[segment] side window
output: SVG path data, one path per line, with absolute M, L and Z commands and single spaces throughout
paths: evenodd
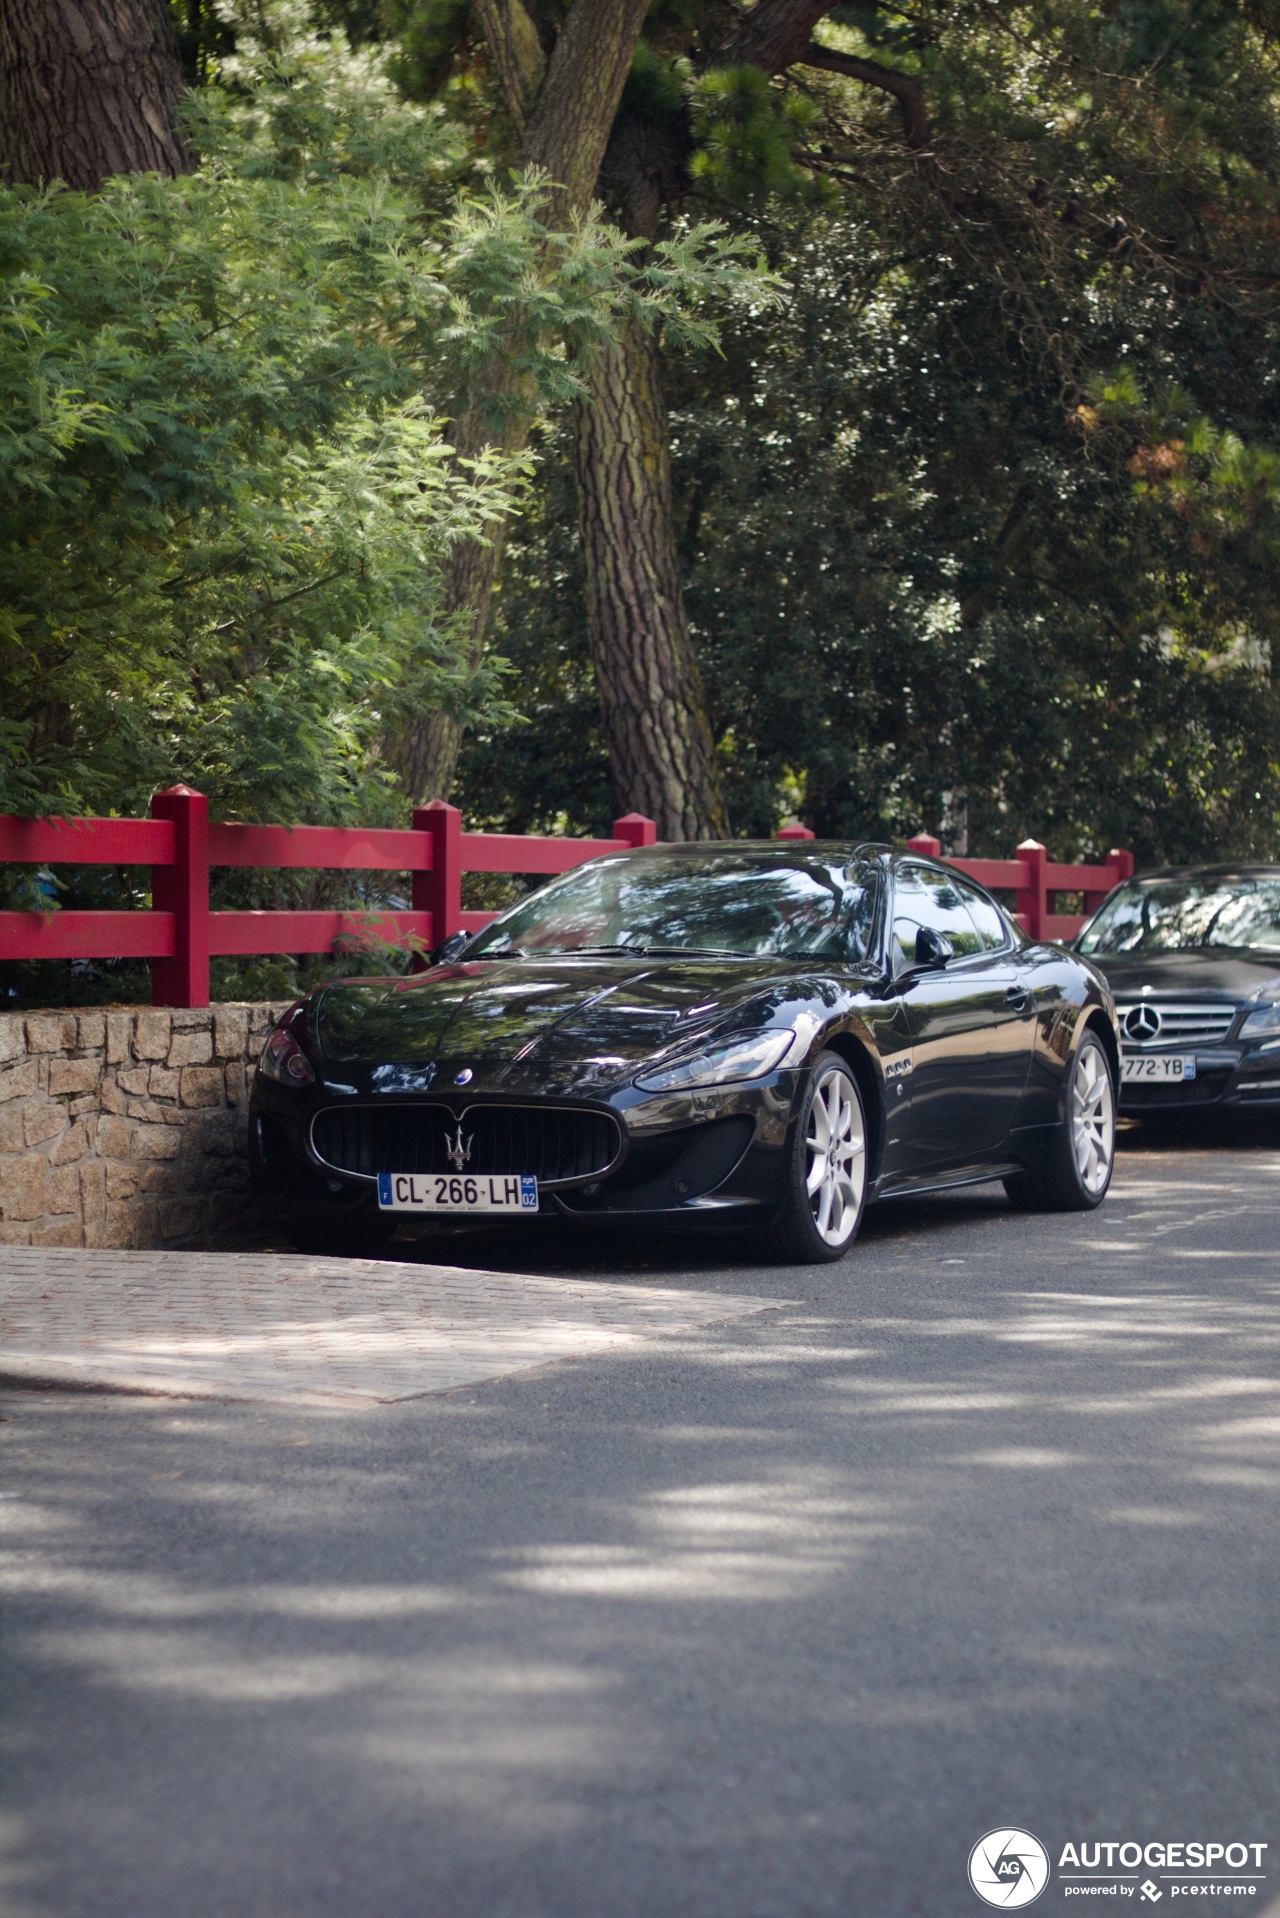
M 928 869 L 908 866 L 899 868 L 896 876 L 892 949 L 895 973 L 914 965 L 916 933 L 921 926 L 931 926 L 950 941 L 957 956 L 967 956 L 979 953 L 985 948 L 956 885 L 948 875 Z
M 974 923 L 984 948 L 991 951 L 1003 950 L 1009 943 L 1009 934 L 1003 918 L 995 904 L 975 887 L 959 877 L 955 884 Z

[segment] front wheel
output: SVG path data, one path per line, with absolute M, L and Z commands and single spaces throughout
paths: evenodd
M 844 1255 L 856 1236 L 864 1207 L 867 1177 L 866 1122 L 860 1093 L 846 1063 L 834 1053 L 824 1053 L 817 1060 L 794 1133 L 789 1159 L 784 1211 L 769 1233 L 769 1248 L 778 1259 L 797 1264 L 835 1261 Z
M 1110 1063 L 1101 1042 L 1092 1031 L 1086 1031 L 1077 1049 L 1048 1163 L 1043 1173 L 1013 1175 L 1003 1182 L 1011 1203 L 1020 1210 L 1080 1211 L 1096 1208 L 1107 1193 L 1114 1164 L 1116 1099 Z

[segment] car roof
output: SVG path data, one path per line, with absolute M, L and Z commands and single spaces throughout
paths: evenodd
M 773 839 L 661 842 L 635 850 L 639 856 L 667 855 L 712 857 L 748 854 L 755 856 L 767 853 L 848 862 L 856 858 L 869 859 L 895 856 L 892 848 L 886 844 L 846 840 L 826 839 Z M 901 855 L 914 858 L 918 855 Z
M 665 855 L 710 859 L 748 855 L 754 857 L 770 854 L 831 865 L 850 866 L 858 862 L 877 863 L 892 870 L 903 864 L 922 864 L 948 874 L 956 871 L 942 856 L 920 853 L 909 847 L 895 847 L 887 843 L 829 839 L 783 840 L 775 839 L 668 842 L 660 842 L 620 855 L 642 859 Z M 966 875 L 967 883 L 982 889 L 980 882 Z
M 1189 881 L 1219 881 L 1235 879 L 1280 878 L 1280 864 L 1225 864 L 1194 866 L 1169 866 L 1143 869 L 1132 876 L 1137 880 L 1162 879 Z

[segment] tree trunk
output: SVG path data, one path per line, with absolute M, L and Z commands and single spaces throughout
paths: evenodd
M 548 57 L 536 28 L 535 15 L 521 0 L 475 0 L 476 13 L 489 47 L 508 112 L 522 139 L 521 164 L 540 168 L 548 179 L 540 216 L 549 228 L 563 228 L 587 212 L 649 0 L 573 0 Z M 449 796 L 462 732 L 447 714 L 437 711 L 425 713 L 387 748 L 402 784 L 416 804 Z M 451 558 L 446 578 L 445 612 L 461 617 L 469 631 L 465 658 L 472 671 L 480 662 L 486 635 L 489 608 L 505 541 L 505 523 L 496 524 L 485 543 L 464 541 Z M 485 445 L 498 443 L 498 435 L 485 435 L 472 418 L 459 421 L 454 442 L 460 454 L 475 456 Z M 532 400 L 526 415 L 514 415 L 500 437 L 506 451 L 519 451 L 525 444 L 535 416 Z M 493 379 L 504 379 L 502 367 L 494 367 Z
M 433 797 L 447 798 L 454 780 L 462 735 L 461 726 L 446 711 L 434 710 L 421 714 L 403 733 L 388 741 L 388 753 L 401 785 L 417 806 Z M 473 673 L 482 657 L 490 604 L 500 562 L 505 526 L 498 522 L 486 543 L 471 539 L 461 541 L 450 556 L 445 575 L 444 612 L 461 620 L 466 634 L 463 660 Z M 527 434 L 510 435 L 506 450 L 518 451 Z
M 176 126 L 175 112 L 183 88 L 178 53 L 166 0 L 0 0 L 0 174 L 10 183 L 38 185 L 58 179 L 81 191 L 98 191 L 105 177 L 149 171 L 172 176 L 192 170 L 193 161 Z
M 701 685 L 682 598 L 671 492 L 670 447 L 655 344 L 634 328 L 601 361 L 588 400 L 577 407 L 575 447 L 580 522 L 587 582 L 588 628 L 619 805 L 655 816 L 663 839 L 723 837 L 728 830 Z M 664 208 L 682 190 L 685 157 L 677 129 L 623 117 L 615 125 L 603 164 L 601 185 L 631 236 L 653 238 Z M 831 0 L 757 0 L 717 60 L 755 64 L 771 74 L 804 57 L 815 24 L 830 10 Z M 858 78 L 898 93 L 910 128 L 922 119 L 918 83 L 869 62 L 854 62 Z
M 589 632 L 606 739 L 620 805 L 654 818 L 661 839 L 683 841 L 727 836 L 728 829 L 698 670 L 685 613 L 673 519 L 669 430 L 653 336 L 634 325 L 600 354 L 589 378 L 589 396 L 575 406 L 574 443 Z

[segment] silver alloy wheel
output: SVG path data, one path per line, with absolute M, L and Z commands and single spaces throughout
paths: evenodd
M 1100 1193 L 1105 1187 L 1110 1174 L 1115 1142 L 1115 1106 L 1110 1074 L 1100 1047 L 1086 1043 L 1078 1056 L 1073 1080 L 1072 1101 L 1072 1141 L 1082 1187 L 1092 1196 Z
M 806 1186 L 816 1228 L 826 1245 L 840 1247 L 851 1239 L 858 1223 L 866 1177 L 866 1149 L 863 1116 L 851 1083 L 839 1069 L 830 1069 L 814 1090 L 808 1121 Z

